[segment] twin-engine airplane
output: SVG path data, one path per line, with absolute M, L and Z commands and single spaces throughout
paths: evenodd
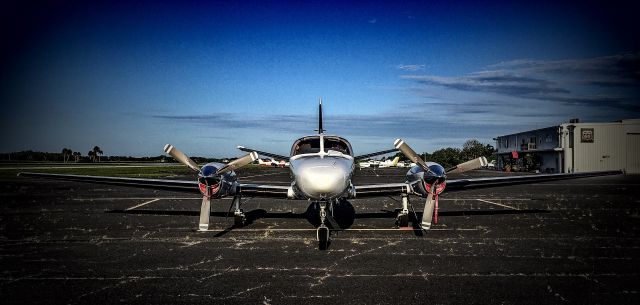
M 322 102 L 319 107 L 318 134 L 299 138 L 293 143 L 289 157 L 251 149 L 240 146 L 238 148 L 248 154 L 227 164 L 217 163 L 209 163 L 201 167 L 174 146 L 167 144 L 164 148 L 165 152 L 197 173 L 198 177 L 196 181 L 187 181 L 53 174 L 37 173 L 20 173 L 19 176 L 42 177 L 56 179 L 157 189 L 163 189 L 194 192 L 200 192 L 203 197 L 200 211 L 199 230 L 204 231 L 209 229 L 210 208 L 213 200 L 233 196 L 235 227 L 243 226 L 246 218 L 240 207 L 241 196 L 298 199 L 311 201 L 319 206 L 320 224 L 317 228 L 317 239 L 321 250 L 327 249 L 330 241 L 331 230 L 340 230 L 339 226 L 333 217 L 334 204 L 349 199 L 377 196 L 398 195 L 402 197 L 402 207 L 398 211 L 396 222 L 399 227 L 407 227 L 409 223 L 409 195 L 416 195 L 426 199 L 420 227 L 423 231 L 430 229 L 432 223 L 437 223 L 439 195 L 446 189 L 456 190 L 535 182 L 613 174 L 619 174 L 621 171 L 605 172 L 591 172 L 575 174 L 559 174 L 447 180 L 447 173 L 460 173 L 487 165 L 487 159 L 483 157 L 468 161 L 446 170 L 439 164 L 422 160 L 407 143 L 400 139 L 395 140 L 393 149 L 362 155 L 354 156 L 350 142 L 339 136 L 325 135 L 322 123 Z M 391 153 L 399 150 L 416 165 L 407 172 L 405 181 L 400 183 L 364 185 L 357 186 L 352 184 L 355 162 L 374 156 Z M 260 155 L 289 162 L 292 181 L 290 186 L 243 184 L 238 181 L 234 170 L 257 160 Z

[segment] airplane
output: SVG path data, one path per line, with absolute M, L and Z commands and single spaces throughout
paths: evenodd
M 380 161 L 374 160 L 367 160 L 365 161 L 359 162 L 358 165 L 361 168 L 369 168 L 369 167 L 373 168 L 377 168 L 379 165 Z
M 282 161 L 276 161 L 276 160 L 272 158 L 268 159 L 262 159 L 260 158 L 256 161 L 258 161 L 258 165 L 262 166 L 275 167 L 283 167 L 288 166 L 285 161 L 281 160 Z
M 424 161 L 403 139 L 396 139 L 393 144 L 395 148 L 362 155 L 354 155 L 351 144 L 343 137 L 325 134 L 322 116 L 322 100 L 318 107 L 318 125 L 317 134 L 302 137 L 293 141 L 289 157 L 239 146 L 240 150 L 248 154 L 226 164 L 213 162 L 200 167 L 185 154 L 170 144 L 165 145 L 164 151 L 197 173 L 196 181 L 131 178 L 23 172 L 17 175 L 27 177 L 36 177 L 93 183 L 200 193 L 202 197 L 198 231 L 209 231 L 211 205 L 215 200 L 225 197 L 233 197 L 234 213 L 234 227 L 241 227 L 245 225 L 246 216 L 240 208 L 242 196 L 257 197 L 284 198 L 309 201 L 319 207 L 319 224 L 315 230 L 319 250 L 326 250 L 330 243 L 331 232 L 342 230 L 333 217 L 333 205 L 352 199 L 371 197 L 401 196 L 401 208 L 397 210 L 396 223 L 399 228 L 409 227 L 409 196 L 414 195 L 425 199 L 422 217 L 417 226 L 426 232 L 438 221 L 438 199 L 445 189 L 451 191 L 565 179 L 616 174 L 623 172 L 617 171 L 515 176 L 448 180 L 447 175 L 471 170 L 487 165 L 487 158 L 481 157 L 465 162 L 446 170 L 440 164 Z M 352 180 L 356 161 L 398 151 L 406 156 L 414 165 L 408 170 L 404 182 L 353 186 Z M 258 159 L 259 155 L 290 162 L 291 185 L 283 186 L 239 183 L 235 170 Z M 413 211 L 414 219 L 418 220 L 417 214 Z
M 380 168 L 394 167 L 398 166 L 399 163 L 398 162 L 400 158 L 401 157 L 396 157 L 392 160 L 389 160 L 381 161 L 378 166 Z

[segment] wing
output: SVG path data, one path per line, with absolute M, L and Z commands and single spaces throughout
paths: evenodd
M 156 189 L 200 193 L 198 187 L 197 181 L 173 180 L 151 179 L 136 178 L 116 177 L 96 176 L 59 174 L 25 172 L 20 172 L 18 176 L 43 178 L 61 180 L 83 182 L 112 185 L 128 186 L 142 188 Z
M 521 184 L 526 184 L 539 183 L 558 180 L 571 179 L 599 176 L 622 174 L 622 171 L 600 171 L 596 172 L 591 172 L 564 174 L 525 175 L 521 176 L 497 177 L 447 180 L 445 193 L 462 190 L 494 187 Z M 416 181 L 409 184 L 405 183 L 378 184 L 368 185 L 354 186 L 356 190 L 356 194 L 355 198 L 371 197 L 378 196 L 390 196 L 403 194 L 410 190 L 410 186 L 419 182 Z
M 409 192 L 411 191 L 410 184 L 404 183 L 389 183 L 387 184 L 380 184 L 368 185 L 354 186 L 355 190 L 355 197 L 357 200 L 359 198 L 372 197 L 391 196 L 398 195 Z
M 255 197 L 266 197 L 273 198 L 288 199 L 288 194 L 289 186 L 262 185 L 256 184 L 240 184 L 240 191 L 242 196 Z
M 483 188 L 521 184 L 538 183 L 559 180 L 580 178 L 622 174 L 622 171 L 598 171 L 596 172 L 586 172 L 580 173 L 558 174 L 530 175 L 519 176 L 499 177 L 464 179 L 447 180 L 447 184 L 445 192 L 457 191 L 458 190 Z
M 397 149 L 393 148 L 395 149 L 392 149 L 376 152 L 362 155 L 354 156 L 354 159 L 357 160 L 369 158 L 375 156 L 382 155 L 394 152 L 397 152 Z
M 173 180 L 136 178 L 97 176 L 59 174 L 25 172 L 21 172 L 17 176 L 31 177 L 81 182 L 111 185 L 126 186 L 130 187 L 165 190 L 195 193 L 200 194 L 197 181 Z M 257 184 L 240 184 L 240 191 L 243 196 L 256 197 L 287 198 L 288 190 L 288 186 L 261 185 Z
M 247 152 L 251 152 L 255 151 L 256 152 L 260 155 L 273 158 L 276 159 L 282 160 L 289 161 L 290 157 L 280 155 L 262 151 L 257 150 L 248 148 L 242 146 L 238 146 L 237 148 L 242 151 Z

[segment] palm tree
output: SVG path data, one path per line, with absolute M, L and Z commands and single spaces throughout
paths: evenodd
M 73 152 L 72 155 L 74 156 L 76 164 L 78 162 L 81 156 L 81 153 L 79 152 Z
M 63 158 L 63 162 L 66 163 L 69 159 L 73 152 L 72 150 L 67 148 L 63 148 L 62 150 Z
M 92 162 L 95 162 L 95 154 L 94 152 L 90 150 L 88 153 L 88 156 Z
M 104 154 L 103 153 L 103 152 L 100 148 L 99 146 L 94 146 L 93 150 L 91 151 L 93 151 L 94 159 L 97 157 L 98 158 L 98 162 L 100 162 L 100 155 Z

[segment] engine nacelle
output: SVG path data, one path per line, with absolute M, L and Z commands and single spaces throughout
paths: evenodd
M 429 193 L 434 192 L 434 196 L 443 192 L 446 186 L 446 170 L 440 165 L 433 162 L 425 162 L 431 171 L 429 173 L 419 166 L 413 166 L 406 174 L 407 183 L 411 184 L 414 192 L 424 197 L 427 197 Z M 431 186 L 435 183 L 436 185 L 435 190 L 431 190 Z
M 231 171 L 216 175 L 217 170 L 225 166 L 225 164 L 213 162 L 207 164 L 202 167 L 198 176 L 198 184 L 200 192 L 205 196 L 208 197 L 218 198 L 235 194 L 235 187 L 237 179 L 234 171 Z

